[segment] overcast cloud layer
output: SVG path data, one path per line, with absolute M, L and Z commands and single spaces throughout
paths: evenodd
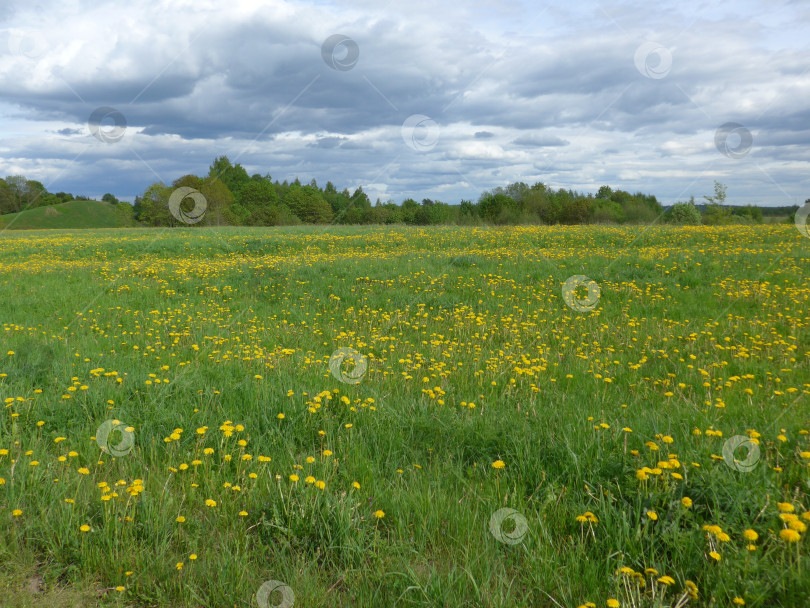
M 0 175 L 21 174 L 42 181 L 49 189 L 99 197 L 107 191 L 130 201 L 155 180 L 168 183 L 186 173 L 204 174 L 215 156 L 225 154 L 254 173 L 354 188 L 361 183 L 374 200 L 432 197 L 450 203 L 477 198 L 482 190 L 519 180 L 594 192 L 601 184 L 656 194 L 663 203 L 711 193 L 713 179 L 727 183 L 729 203 L 800 204 L 810 196 L 810 4 L 805 1 L 645 2 L 392 1 L 170 0 L 4 2 L 0 7 Z M 126 130 L 115 131 L 109 115 L 93 133 L 90 116 L 99 107 L 114 108 L 126 122 Z

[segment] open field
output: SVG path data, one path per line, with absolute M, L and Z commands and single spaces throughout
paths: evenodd
M 735 606 L 806 606 L 810 600 L 808 533 L 810 493 L 810 242 L 791 225 L 726 227 L 333 228 L 120 230 L 3 233 L 0 255 L 0 399 L 0 591 L 4 605 L 203 606 L 365 606 L 575 607 L 580 606 Z M 563 298 L 562 284 L 576 274 L 593 278 L 601 291 L 588 306 Z M 281 581 L 289 588 L 266 595 L 267 581 Z M 364 356 L 331 357 L 350 348 Z

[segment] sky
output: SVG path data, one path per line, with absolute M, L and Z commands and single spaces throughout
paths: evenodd
M 225 155 L 255 174 L 354 189 L 361 184 L 372 200 L 435 199 L 450 203 L 477 199 L 483 191 L 517 181 L 594 193 L 602 185 L 654 194 L 665 204 L 712 194 L 715 179 L 727 185 L 729 204 L 800 205 L 810 196 L 810 3 L 805 0 L 547 2 L 535 1 L 360 0 L 356 1 L 222 0 L 0 0 L 0 176 L 19 174 L 41 181 L 49 189 L 100 198 L 106 191 L 130 202 L 156 180 L 169 184 L 186 173 L 205 175 L 215 156 Z

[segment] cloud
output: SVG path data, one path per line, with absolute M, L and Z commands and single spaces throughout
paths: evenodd
M 554 136 L 547 136 L 532 134 L 525 134 L 527 135 L 522 135 L 511 141 L 513 145 L 524 147 L 547 147 L 564 146 L 569 144 L 569 142 L 558 137 Z
M 348 141 L 348 138 L 344 137 L 336 137 L 323 137 L 319 138 L 313 143 L 306 144 L 310 147 L 330 149 L 340 147 L 343 142 Z
M 0 7 L 0 174 L 23 173 L 55 189 L 100 195 L 108 191 L 130 200 L 155 180 L 170 181 L 186 173 L 204 174 L 213 158 L 224 153 L 253 173 L 334 183 L 340 188 L 372 183 L 382 198 L 438 197 L 453 203 L 510 181 L 542 181 L 551 186 L 595 190 L 601 184 L 655 193 L 662 200 L 710 192 L 713 179 L 724 181 L 741 202 L 794 203 L 806 199 L 810 135 L 808 52 L 804 42 L 810 11 L 803 3 L 776 1 L 765 6 L 751 1 L 734 7 L 664 0 L 652 11 L 638 0 L 622 0 L 607 7 L 590 0 L 570 5 L 540 7 L 529 0 L 508 5 L 479 1 L 464 4 L 417 0 L 406 6 L 359 1 L 234 0 L 226 5 L 216 0 L 132 0 L 123 4 L 107 0 L 42 0 L 36 5 L 14 0 Z M 743 160 L 724 157 L 713 144 L 717 128 L 727 122 L 739 122 L 753 133 L 753 149 Z M 105 143 L 92 136 L 87 122 L 98 107 L 112 107 L 126 117 L 126 133 L 118 143 Z M 402 137 L 403 122 L 415 113 L 430 117 L 440 129 L 435 146 L 420 152 L 408 147 Z M 348 37 L 358 52 L 354 66 L 339 66 L 344 48 L 337 48 L 331 66 L 324 60 L 322 45 L 334 33 Z M 646 73 L 636 65 L 639 49 L 664 48 L 669 61 Z

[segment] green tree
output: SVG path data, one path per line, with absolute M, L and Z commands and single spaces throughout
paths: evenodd
M 231 193 L 237 193 L 244 185 L 250 181 L 250 178 L 246 171 L 240 164 L 232 165 L 226 155 L 215 159 L 209 169 L 208 179 L 217 179 L 223 182 Z
M 172 185 L 172 191 L 181 187 L 190 187 L 198 191 L 206 198 L 206 209 L 202 220 L 193 225 L 220 225 L 227 224 L 230 216 L 228 210 L 234 202 L 232 193 L 223 181 L 214 177 L 204 178 L 193 175 L 186 175 L 174 181 Z M 183 222 L 174 219 L 171 225 L 183 225 Z M 191 201 L 182 203 L 191 205 Z
M 562 210 L 562 204 L 554 194 L 542 182 L 538 182 L 532 186 L 530 191 L 524 199 L 524 212 L 531 218 L 535 218 L 545 224 L 552 225 L 559 222 Z
M 168 206 L 168 202 L 173 189 L 160 182 L 155 182 L 147 188 L 142 197 L 138 199 L 139 207 L 137 210 L 137 219 L 142 222 L 150 226 L 168 226 L 177 223 L 170 213 Z
M 459 223 L 467 225 L 474 224 L 478 216 L 476 207 L 470 200 L 462 200 L 459 205 L 458 216 Z
M 419 208 L 419 204 L 412 197 L 404 200 L 401 206 L 402 221 L 406 224 L 411 225 L 416 225 L 416 214 Z
M 518 202 L 508 195 L 501 193 L 485 193 L 479 201 L 479 214 L 481 218 L 488 222 L 495 224 L 506 224 L 515 222 L 519 220 L 520 210 Z
M 610 199 L 613 193 L 611 187 L 607 185 L 602 185 L 599 189 L 596 195 L 596 199 Z
M 241 187 L 235 198 L 237 202 L 246 212 L 244 219 L 241 223 L 249 225 L 277 225 L 279 214 L 278 210 L 279 200 L 275 187 L 269 180 L 261 178 L 257 179 L 252 179 Z M 236 210 L 239 214 L 243 212 Z
M 624 221 L 627 223 L 642 224 L 648 224 L 653 222 L 658 218 L 662 211 L 658 213 L 653 207 L 636 197 L 623 206 Z
M 255 207 L 264 207 L 278 204 L 278 195 L 271 181 L 263 179 L 257 180 L 252 179 L 242 185 L 238 192 L 234 193 L 234 200 L 248 208 Z
M 700 212 L 695 205 L 693 199 L 688 202 L 677 202 L 667 209 L 664 214 L 664 221 L 671 224 L 688 225 L 701 225 L 701 216 Z
M 29 197 L 28 181 L 23 175 L 15 175 L 13 176 L 8 176 L 4 179 L 7 185 L 13 198 L 12 212 L 18 212 L 25 208 Z
M 134 209 L 133 206 L 125 202 L 116 205 L 115 210 L 115 214 L 122 219 L 122 225 L 126 226 L 130 226 L 135 225 Z
M 304 223 L 328 223 L 333 218 L 333 213 L 331 208 L 321 195 L 317 189 L 310 186 L 306 186 L 292 185 L 284 198 L 285 205 Z
M 15 192 L 4 179 L 0 179 L 0 214 L 12 213 L 17 210 L 17 202 Z
M 120 201 L 114 195 L 110 193 L 107 193 L 103 195 L 101 200 L 112 204 L 118 204 Z
M 704 196 L 708 203 L 713 204 L 721 205 L 721 206 L 725 205 L 726 200 L 727 188 L 725 185 L 715 180 L 714 183 L 714 194 L 711 196 Z
M 561 223 L 570 224 L 581 224 L 589 222 L 592 216 L 594 208 L 593 200 L 583 197 L 576 197 L 570 196 L 563 203 L 560 218 Z
M 714 183 L 714 194 L 710 196 L 703 196 L 708 203 L 706 210 L 703 217 L 703 223 L 707 225 L 721 225 L 728 224 L 731 220 L 731 210 L 725 206 L 726 198 L 726 186 L 715 180 Z
M 601 199 L 597 198 L 594 203 L 593 216 L 593 220 L 598 223 L 620 223 L 624 221 L 624 205 L 616 201 L 609 199 Z
M 25 202 L 26 208 L 34 208 L 47 205 L 56 204 L 58 201 L 55 196 L 49 193 L 46 188 L 41 182 L 34 180 L 26 180 L 27 194 L 27 199 Z

